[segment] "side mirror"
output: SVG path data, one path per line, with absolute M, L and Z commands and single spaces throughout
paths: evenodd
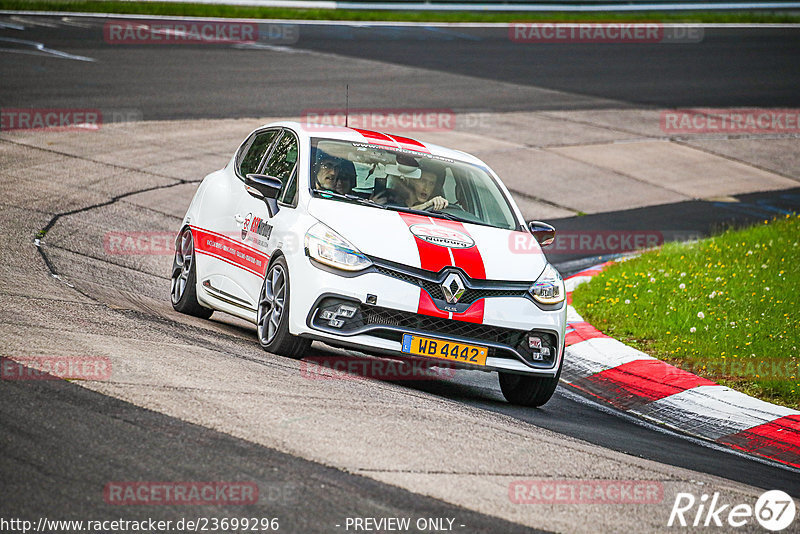
M 279 210 L 279 207 L 276 200 L 280 192 L 282 185 L 281 180 L 272 176 L 256 174 L 247 174 L 245 178 L 245 190 L 252 196 L 265 202 L 267 206 L 269 217 L 275 216 Z
M 540 245 L 543 247 L 549 246 L 554 242 L 556 234 L 556 229 L 552 226 L 546 223 L 538 221 L 530 221 L 528 224 L 528 229 Z
M 280 179 L 266 175 L 254 174 L 247 174 L 244 181 L 246 190 L 250 195 L 260 199 L 275 199 L 279 195 L 282 184 Z

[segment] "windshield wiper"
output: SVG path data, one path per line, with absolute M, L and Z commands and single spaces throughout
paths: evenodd
M 315 189 L 310 190 L 319 195 L 325 195 L 336 198 L 353 201 L 372 206 L 378 207 L 382 209 L 387 209 L 387 206 L 377 203 L 369 199 L 361 197 L 357 195 L 349 194 L 344 194 L 332 191 L 327 190 Z
M 473 221 L 463 218 L 457 216 L 450 213 L 445 212 L 437 210 L 427 210 L 427 214 L 432 214 L 446 219 L 451 220 L 463 222 L 473 222 Z
M 494 228 L 497 228 L 497 226 L 478 220 L 478 221 L 467 218 L 461 217 L 450 213 L 437 210 L 430 210 L 425 213 L 431 215 L 436 216 L 450 220 L 467 223 L 486 226 Z

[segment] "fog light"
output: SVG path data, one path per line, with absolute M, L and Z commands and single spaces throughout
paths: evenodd
M 331 319 L 328 323 L 328 325 L 336 328 L 340 328 L 344 325 L 344 321 L 339 319 Z
M 341 304 L 338 308 L 335 315 L 341 317 L 347 318 L 351 318 L 356 314 L 357 308 L 353 306 L 349 305 Z
M 324 320 L 328 320 L 335 319 L 336 315 L 337 314 L 329 310 L 324 310 L 320 312 L 320 318 Z
M 544 356 L 550 356 L 550 348 L 545 346 L 541 348 L 541 355 Z
M 540 337 L 531 336 L 528 341 L 529 345 L 529 348 L 534 349 L 541 349 L 542 347 L 542 341 Z

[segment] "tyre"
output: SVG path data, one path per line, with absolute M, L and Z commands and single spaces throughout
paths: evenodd
M 297 359 L 301 358 L 310 347 L 311 340 L 300 338 L 291 334 L 288 330 L 290 294 L 290 281 L 287 263 L 281 255 L 270 266 L 266 274 L 259 297 L 257 319 L 257 327 L 259 343 L 266 351 Z
M 531 407 L 538 407 L 543 405 L 549 401 L 553 394 L 556 388 L 560 377 L 561 369 L 560 367 L 555 377 L 543 377 L 522 375 L 509 373 L 499 372 L 499 381 L 501 390 L 506 400 L 512 404 Z
M 213 310 L 203 306 L 198 302 L 196 292 L 196 276 L 195 253 L 192 234 L 190 229 L 186 228 L 182 232 L 177 242 L 176 250 L 173 262 L 171 281 L 171 300 L 173 308 L 182 313 L 206 319 L 212 316 Z

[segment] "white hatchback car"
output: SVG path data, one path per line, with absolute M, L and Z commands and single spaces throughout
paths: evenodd
M 364 130 L 280 121 L 252 131 L 225 167 L 205 177 L 191 202 L 178 235 L 172 275 L 172 304 L 177 311 L 207 318 L 217 309 L 256 323 L 259 343 L 268 351 L 296 358 L 303 357 L 312 340 L 391 357 L 435 361 L 447 366 L 498 372 L 503 395 L 512 403 L 536 407 L 548 401 L 557 386 L 562 366 L 566 320 L 565 290 L 561 276 L 540 251 L 554 239 L 555 229 L 541 222 L 526 223 L 507 189 L 486 164 L 471 155 L 403 137 Z

